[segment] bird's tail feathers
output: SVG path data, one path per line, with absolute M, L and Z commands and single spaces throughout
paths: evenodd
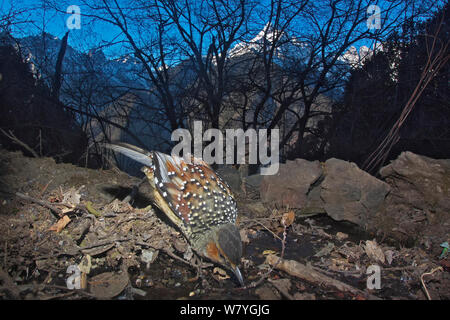
M 114 143 L 109 143 L 105 144 L 105 147 L 111 149 L 124 155 L 142 164 L 150 167 L 153 163 L 150 152 L 135 146 L 126 143 L 120 142 L 116 142 Z

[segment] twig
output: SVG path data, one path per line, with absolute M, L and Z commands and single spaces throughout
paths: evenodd
M 275 237 L 281 241 L 283 241 L 282 238 L 281 238 L 267 227 L 262 223 L 258 221 L 255 219 L 248 219 L 244 221 L 248 221 L 253 222 L 260 225 L 268 231 Z M 272 220 L 274 220 L 273 218 Z
M 10 229 L 8 228 L 6 242 L 5 240 L 4 256 L 4 260 L 3 264 L 6 269 L 7 267 L 7 263 L 8 249 L 7 251 L 8 247 L 8 241 L 7 239 L 10 239 Z
M 60 217 L 64 216 L 67 212 L 64 212 L 55 206 L 55 205 L 62 206 L 66 207 L 72 210 L 81 210 L 94 215 L 98 217 L 101 214 L 96 211 L 96 210 L 92 208 L 92 204 L 93 203 L 89 202 L 85 205 L 81 204 L 76 205 L 59 202 L 54 205 L 46 201 L 37 199 L 21 193 L 17 192 L 13 194 L 21 198 L 41 205 L 48 208 L 53 211 Z
M 23 199 L 39 204 L 53 211 L 58 214 L 59 217 L 62 217 L 64 214 L 65 213 L 61 210 L 52 205 L 46 201 L 40 200 L 26 195 L 18 192 L 15 193 L 15 195 Z
M 118 238 L 120 239 L 116 239 L 99 241 L 91 245 L 79 248 L 80 250 L 84 250 L 91 249 L 97 247 L 104 246 L 112 244 L 116 242 L 120 242 L 132 240 L 129 238 Z
M 82 295 L 93 298 L 96 298 L 96 296 L 83 290 L 79 289 L 78 290 L 70 289 L 66 287 L 58 285 L 54 285 L 42 284 L 44 287 L 45 288 L 54 289 L 65 290 L 65 291 L 69 290 Z
M 54 295 L 47 295 L 43 297 L 40 298 L 40 300 L 48 300 L 59 299 L 67 297 L 75 294 L 78 291 L 70 291 L 72 292 L 68 292 Z
M 10 139 L 15 143 L 21 146 L 31 153 L 34 157 L 39 158 L 39 155 L 30 147 L 25 143 L 20 140 L 14 135 L 12 131 L 9 130 L 9 135 L 7 132 L 0 128 L 0 130 L 4 135 Z
M 383 271 L 395 271 L 410 270 L 414 270 L 418 268 L 414 266 L 400 266 L 398 267 L 392 267 L 386 268 L 382 268 Z
M 276 266 L 280 270 L 285 272 L 292 276 L 296 277 L 310 283 L 320 286 L 324 285 L 325 286 L 334 288 L 339 291 L 351 293 L 352 295 L 365 297 L 367 299 L 376 300 L 380 300 L 380 298 L 340 281 L 326 275 L 309 266 L 303 264 L 294 260 L 284 260 L 284 258 L 281 262 L 279 257 L 277 262 L 277 257 L 274 255 L 270 255 L 266 257 L 266 262 L 271 265 Z
M 427 275 L 431 275 L 435 272 L 439 270 L 439 271 L 443 271 L 443 268 L 439 266 L 431 270 L 430 272 L 424 273 L 421 276 L 421 282 L 426 294 L 428 300 L 432 300 L 430 296 L 426 286 L 424 282 L 423 277 Z
M 39 197 L 41 197 L 47 189 L 49 185 L 53 180 L 52 178 L 44 187 L 41 192 L 40 191 Z
M 393 146 L 399 141 L 400 137 L 399 133 L 402 126 L 413 109 L 416 103 L 428 85 L 433 79 L 444 65 L 446 65 L 450 58 L 448 53 L 449 42 L 447 42 L 438 49 L 436 54 L 433 55 L 437 42 L 439 33 L 444 21 L 444 16 L 442 16 L 440 23 L 434 35 L 432 44 L 430 50 L 427 45 L 428 55 L 427 60 L 419 80 L 403 109 L 399 117 L 388 133 L 382 141 L 372 153 L 368 157 L 361 167 L 367 172 L 376 171 L 384 163 Z
M 248 285 L 237 289 L 244 290 L 254 288 L 261 284 L 272 272 L 278 265 L 283 259 L 285 250 L 287 233 L 287 227 L 282 219 L 283 229 L 284 227 L 283 234 L 283 239 L 281 240 L 282 244 L 282 248 L 280 256 L 277 262 L 271 266 L 269 270 L 264 274 L 263 274 L 259 280 Z
M 190 262 L 180 257 L 179 257 L 170 250 L 165 248 L 163 250 L 166 254 L 175 259 L 186 264 L 195 268 L 198 268 L 198 266 L 193 264 Z

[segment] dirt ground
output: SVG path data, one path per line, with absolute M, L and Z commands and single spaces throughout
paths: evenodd
M 277 299 L 450 299 L 449 258 L 435 248 L 428 248 L 426 238 L 409 247 L 386 242 L 345 223 L 338 223 L 323 215 L 302 216 L 285 208 L 266 208 L 251 189 L 238 195 L 239 225 L 244 245 L 244 253 L 241 268 L 247 287 L 239 288 L 237 280 L 227 271 L 198 258 L 184 238 L 158 210 L 152 208 L 148 183 L 142 183 L 136 196 L 128 204 L 127 197 L 141 180 L 114 170 L 95 170 L 77 167 L 69 164 L 56 164 L 52 158 L 26 158 L 21 153 L 0 151 L 0 299 Z

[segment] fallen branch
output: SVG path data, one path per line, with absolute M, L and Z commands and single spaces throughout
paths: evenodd
M 47 201 L 37 199 L 21 193 L 17 192 L 13 194 L 23 199 L 36 203 L 49 209 L 56 213 L 60 218 L 67 214 L 68 210 L 61 210 L 54 205 L 63 206 L 72 210 L 69 211 L 77 210 L 81 210 L 99 217 L 100 213 L 93 208 L 91 202 L 89 202 L 85 205 L 81 204 L 75 205 L 61 202 L 53 204 Z
M 49 202 L 37 199 L 21 193 L 17 192 L 16 191 L 15 195 L 25 200 L 27 200 L 41 205 L 45 207 L 46 207 L 54 212 L 60 217 L 64 216 L 64 212 L 51 204 Z
M 15 143 L 21 146 L 31 153 L 35 158 L 39 158 L 39 155 L 30 147 L 25 143 L 20 140 L 15 136 L 11 130 L 9 130 L 9 135 L 7 132 L 0 128 L 0 131 L 7 137 L 13 141 L 13 143 Z
M 359 289 L 353 287 L 338 280 L 336 280 L 310 267 L 293 260 L 285 260 L 274 255 L 268 255 L 266 258 L 266 263 L 273 266 L 278 269 L 298 278 L 313 284 L 319 285 L 323 285 L 334 288 L 342 292 L 348 292 L 354 295 L 361 296 L 371 300 L 377 300 L 381 299 L 377 297 Z

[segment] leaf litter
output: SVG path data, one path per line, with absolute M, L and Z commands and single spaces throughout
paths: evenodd
M 326 217 L 301 217 L 293 209 L 263 207 L 255 192 L 251 192 L 251 199 L 238 194 L 240 234 L 243 240 L 244 252 L 241 267 L 248 289 L 239 291 L 231 273 L 206 261 L 201 261 L 181 234 L 151 204 L 149 186 L 144 184 L 134 202 L 129 203 L 121 201 L 140 180 L 119 172 L 84 169 L 67 164 L 57 164 L 49 158 L 29 159 L 18 153 L 5 152 L 0 159 L 5 173 L 0 176 L 1 187 L 10 186 L 10 195 L 0 195 L 0 298 L 31 299 L 179 299 L 195 299 L 221 297 L 245 299 L 367 299 L 371 298 L 394 299 L 449 299 L 448 258 L 438 259 L 442 248 L 436 253 L 430 248 L 417 246 L 409 247 L 387 243 L 375 235 L 360 235 Z M 368 292 L 366 288 L 367 268 L 374 263 L 381 267 L 382 289 Z M 67 287 L 68 267 L 73 265 L 78 267 L 82 289 L 72 293 Z M 23 194 L 26 198 L 14 196 L 15 192 Z M 20 167 L 24 170 L 7 170 L 12 167 Z M 27 200 L 36 198 L 40 203 Z

